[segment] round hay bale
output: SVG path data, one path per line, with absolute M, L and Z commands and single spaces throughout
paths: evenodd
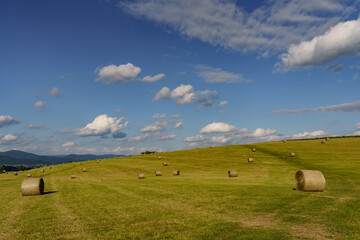
M 72 165 L 75 166 L 75 164 Z
M 312 191 L 310 192 L 324 191 L 325 187 L 325 178 L 321 171 L 315 170 L 300 170 L 296 172 L 295 177 L 295 189 L 299 191 Z
M 97 160 L 97 163 L 100 163 L 100 160 Z
M 144 179 L 144 173 L 139 173 L 138 175 L 138 179 Z
M 283 140 L 283 143 L 286 143 L 286 140 Z
M 24 179 L 21 186 L 21 192 L 23 196 L 38 195 L 40 195 L 44 193 L 44 182 L 42 178 L 27 178 L 29 179 Z
M 39 171 L 44 172 L 44 170 L 42 169 Z
M 16 172 L 13 173 L 15 176 L 19 174 Z
M 252 152 L 256 152 L 256 148 L 252 148 Z
M 72 174 L 71 177 L 71 179 L 76 179 L 76 174 Z
M 162 176 L 162 175 L 161 171 L 155 171 L 155 176 Z
M 6 173 L 6 170 L 3 170 L 3 173 Z
M 325 141 L 321 141 L 321 144 L 325 144 Z
M 163 161 L 163 166 L 168 166 L 168 163 L 164 162 Z
M 49 168 L 50 169 L 52 169 L 51 165 Z
M 160 160 L 163 158 L 160 156 L 158 156 L 157 159 Z
M 23 171 L 20 171 L 20 173 L 23 173 Z
M 235 170 L 229 170 L 228 172 L 228 176 L 231 177 L 237 177 L 237 171 Z
M 27 175 L 27 177 L 31 177 L 32 176 L 29 172 Z
M 331 139 L 327 137 L 326 140 L 327 141 L 329 141 Z
M 248 158 L 248 162 L 250 163 L 254 162 L 254 159 L 252 158 Z
M 84 168 L 83 167 L 82 172 L 87 172 L 87 170 L 88 169 Z
M 175 176 L 180 175 L 180 171 L 178 170 L 174 171 L 173 172 L 174 177 Z
M 290 155 L 290 157 L 295 157 L 297 155 L 293 152 L 291 152 Z

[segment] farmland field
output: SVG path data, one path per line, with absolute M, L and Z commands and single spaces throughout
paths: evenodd
M 42 168 L 45 172 L 35 169 L 16 175 L 0 174 L 0 239 L 360 239 L 360 137 L 347 137 L 345 138 L 332 138 L 324 144 L 320 144 L 322 139 L 302 140 L 289 140 L 285 143 L 281 142 L 273 142 L 198 149 L 101 160 L 100 163 L 93 161 L 71 164 L 65 164 Z M 295 172 L 302 169 L 321 170 L 326 179 L 326 187 L 324 192 L 301 192 L 293 190 Z M 42 177 L 45 182 L 45 195 L 22 197 L 20 190 L 21 183 L 29 172 L 35 177 Z M 238 177 L 228 178 L 227 170 L 237 170 Z M 145 173 L 145 179 L 136 179 L 139 172 Z M 174 170 L 180 170 L 180 176 L 171 175 Z M 161 170 L 162 176 L 155 176 L 155 170 Z M 297 157 L 290 157 L 289 152 L 295 152 Z M 246 162 L 249 157 L 254 159 L 253 163 Z M 71 174 L 76 174 L 77 179 L 70 179 Z M 250 149 L 254 147 L 258 150 L 253 153 Z M 163 166 L 161 162 L 167 162 L 169 166 Z M 82 168 L 86 168 L 88 172 L 82 172 Z

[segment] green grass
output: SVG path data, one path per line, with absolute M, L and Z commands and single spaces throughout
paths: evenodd
M 84 162 L 80 165 L 64 164 L 45 169 L 44 174 L 38 169 L 28 171 L 35 177 L 43 177 L 45 182 L 45 190 L 50 193 L 39 196 L 21 197 L 20 187 L 22 180 L 26 177 L 27 171 L 18 175 L 0 174 L 0 239 L 360 239 L 360 138 L 334 138 L 322 145 L 320 139 L 252 144 L 200 149 L 102 160 L 99 164 L 94 161 Z M 326 179 L 326 188 L 324 192 L 300 192 L 292 190 L 294 186 L 294 174 L 301 169 L 313 169 L 322 171 Z M 226 177 L 229 169 L 237 169 L 238 178 Z M 136 179 L 139 172 L 145 173 L 145 180 Z M 155 177 L 154 170 L 162 170 L 163 176 Z M 247 157 L 254 157 L 254 164 L 247 163 Z M 180 170 L 180 176 L 172 176 L 173 170 Z M 72 173 L 78 175 L 76 180 L 69 179 Z M 290 151 L 296 153 L 295 159 L 289 156 Z M 163 161 L 168 162 L 169 166 L 162 166 Z M 252 147 L 258 150 L 254 153 L 250 152 Z M 162 161 L 156 159 L 158 155 L 162 155 Z M 80 170 L 84 167 L 88 170 L 84 173 Z

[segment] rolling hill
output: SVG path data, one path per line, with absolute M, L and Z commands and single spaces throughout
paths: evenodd
M 348 137 L 346 138 L 332 138 L 323 145 L 320 139 L 261 143 L 197 149 L 156 154 L 123 157 L 120 161 L 116 158 L 77 163 L 74 167 L 71 163 L 42 168 L 45 172 L 35 169 L 17 175 L 7 174 L 0 174 L 0 239 L 208 239 L 360 239 L 360 137 Z M 308 192 L 294 191 L 294 174 L 301 169 L 320 170 L 326 178 L 326 187 L 324 192 Z M 45 182 L 45 195 L 23 197 L 20 192 L 21 181 L 30 173 L 35 177 L 42 177 Z M 237 170 L 238 177 L 229 178 L 226 172 L 231 169 Z M 136 179 L 139 172 L 145 173 L 145 179 Z M 155 170 L 161 170 L 162 176 L 155 177 Z M 171 175 L 174 170 L 180 170 L 180 176 Z M 250 156 L 255 160 L 252 164 L 247 161 Z M 290 157 L 289 152 L 296 152 L 296 157 Z M 71 174 L 76 174 L 76 179 L 70 179 Z M 253 147 L 257 148 L 257 152 L 250 152 Z M 167 162 L 169 166 L 163 166 L 161 162 Z M 158 161 L 157 156 L 163 157 Z M 87 171 L 81 172 L 84 167 Z
M 83 161 L 107 158 L 122 157 L 126 155 L 118 155 L 108 154 L 102 155 L 86 154 L 82 155 L 74 154 L 54 156 L 43 156 L 16 150 L 12 150 L 5 152 L 0 152 L 0 165 L 49 165 L 60 164 L 75 161 Z

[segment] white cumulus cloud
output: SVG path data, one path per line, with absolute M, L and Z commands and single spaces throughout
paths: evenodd
M 206 140 L 204 136 L 202 135 L 197 135 L 195 136 L 187 137 L 183 140 L 186 142 L 201 142 Z
M 48 94 L 51 96 L 59 96 L 63 93 L 62 92 L 58 87 L 56 87 L 52 88 L 52 89 L 48 91 Z
M 178 104 L 189 104 L 196 103 L 201 105 L 197 109 L 200 109 L 204 107 L 211 107 L 217 105 L 213 102 L 218 99 L 219 99 L 219 95 L 217 91 L 207 90 L 199 91 L 195 91 L 193 86 L 189 84 L 185 85 L 186 84 L 182 84 L 171 91 L 168 87 L 164 87 L 157 93 L 153 99 L 155 101 L 162 99 L 172 99 Z
M 177 122 L 174 127 L 175 129 L 180 128 L 182 127 L 183 121 L 184 120 L 181 120 Z
M 210 124 L 209 124 L 200 130 L 199 133 L 203 133 L 207 134 L 212 133 L 221 133 L 233 131 L 237 129 L 235 126 L 227 124 L 227 123 L 218 122 L 214 122 Z
M 109 65 L 96 70 L 97 74 L 98 72 L 98 77 L 94 80 L 96 81 L 103 82 L 107 84 L 124 81 L 127 82 L 134 81 L 140 72 L 142 68 L 134 66 L 131 62 L 126 64 L 117 66 L 115 65 Z
M 162 122 L 155 122 L 155 123 L 144 126 L 141 130 L 141 132 L 150 132 L 161 131 L 165 130 L 168 125 L 168 123 L 164 121 L 160 121 Z
M 1 141 L 2 143 L 7 142 L 12 142 L 17 140 L 18 138 L 19 137 L 13 134 L 8 134 L 6 135 L 5 136 L 1 138 Z
M 17 120 L 11 116 L 0 115 L 0 128 L 2 127 L 9 126 L 15 124 L 19 124 L 20 122 L 21 121 Z
M 111 133 L 115 133 L 122 129 L 124 129 L 128 124 L 129 123 L 124 121 L 124 117 L 122 117 L 118 119 L 115 117 L 109 117 L 105 114 L 104 114 L 97 116 L 92 122 L 88 124 L 83 128 L 79 129 L 76 131 L 76 135 L 81 136 L 104 136 Z
M 285 70 L 307 66 L 322 65 L 332 61 L 340 57 L 356 55 L 360 52 L 360 19 L 343 22 L 339 23 L 323 34 L 315 37 L 311 40 L 302 42 L 296 45 L 291 45 L 286 53 L 281 56 L 281 60 Z
M 47 102 L 42 101 L 38 101 L 32 105 L 32 107 L 37 108 L 41 107 L 45 107 L 46 103 Z

